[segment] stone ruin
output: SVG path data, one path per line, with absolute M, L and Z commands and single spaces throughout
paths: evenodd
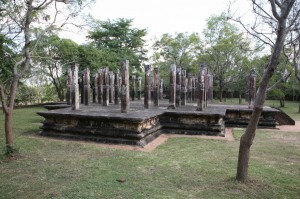
M 197 101 L 197 111 L 202 111 L 207 107 L 208 101 L 212 100 L 212 94 L 213 78 L 208 72 L 208 70 L 203 63 L 200 63 L 198 76 L 196 79 L 190 72 L 187 76 L 186 70 L 182 69 L 182 67 L 177 67 L 173 64 L 170 68 L 169 101 L 168 109 L 175 109 L 179 107 L 184 106 L 188 103 L 192 103 Z M 93 102 L 107 106 L 113 103 L 118 105 L 121 100 L 121 113 L 127 113 L 130 106 L 130 100 L 129 96 L 131 96 L 131 102 L 136 100 L 136 75 L 131 75 L 131 95 L 129 95 L 130 88 L 129 73 L 129 61 L 124 61 L 121 70 L 121 77 L 118 69 L 116 72 L 110 71 L 107 66 L 99 70 L 93 77 Z M 78 82 L 82 83 L 81 90 L 81 103 L 85 105 L 90 105 L 91 102 L 90 71 L 87 67 L 82 73 L 82 80 L 78 81 L 78 65 L 74 64 L 67 72 L 67 87 L 66 96 L 67 104 L 72 106 L 74 111 L 79 109 L 79 87 Z M 163 79 L 159 79 L 159 72 L 158 68 L 153 68 L 153 76 L 151 76 L 151 65 L 145 65 L 144 105 L 144 108 L 149 109 L 151 104 L 155 107 L 159 107 L 159 100 L 163 100 L 164 86 Z M 137 97 L 138 101 L 142 99 L 142 77 L 138 77 Z
M 123 61 L 121 69 L 114 72 L 107 67 L 99 69 L 93 77 L 93 104 L 90 99 L 91 93 L 90 70 L 86 69 L 80 74 L 81 80 L 78 82 L 78 65 L 74 64 L 67 72 L 67 85 L 66 96 L 68 108 L 63 108 L 37 113 L 45 118 L 42 128 L 41 134 L 47 136 L 64 137 L 78 139 L 91 140 L 99 142 L 125 144 L 143 146 L 150 142 L 163 133 L 221 136 L 225 136 L 225 126 L 246 126 L 251 116 L 252 110 L 247 107 L 241 106 L 209 105 L 209 101 L 213 99 L 213 77 L 209 72 L 207 67 L 202 63 L 199 64 L 199 68 L 197 76 L 187 72 L 181 67 L 171 64 L 169 74 L 169 89 L 165 91 L 168 95 L 168 100 L 164 99 L 164 83 L 159 77 L 159 72 L 158 68 L 154 68 L 151 77 L 151 65 L 145 65 L 144 87 L 142 84 L 142 77 L 137 77 L 133 75 L 129 79 L 129 61 Z M 258 125 L 261 127 L 274 128 L 279 121 L 275 119 L 280 111 L 270 108 L 264 108 Z M 255 98 L 255 70 L 247 78 L 248 91 L 249 95 L 249 106 L 252 106 Z M 79 95 L 79 87 L 81 87 L 81 101 L 83 105 L 80 108 Z M 137 101 L 136 98 L 136 82 L 137 84 Z M 144 93 L 144 99 L 142 102 L 142 93 Z M 132 86 L 130 90 L 130 82 Z

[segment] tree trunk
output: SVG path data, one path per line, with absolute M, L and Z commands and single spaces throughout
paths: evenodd
M 281 109 L 283 107 L 285 107 L 285 101 L 284 97 L 281 97 L 280 100 L 280 105 Z
M 281 18 L 278 19 L 278 25 L 277 35 L 276 41 L 273 47 L 271 56 L 270 57 L 267 66 L 264 71 L 257 94 L 252 115 L 246 130 L 242 136 L 240 140 L 240 144 L 237 169 L 236 180 L 243 182 L 247 180 L 248 176 L 248 167 L 250 152 L 250 148 L 253 142 L 255 136 L 256 130 L 261 113 L 263 109 L 264 102 L 266 97 L 267 87 L 269 81 L 277 67 L 278 63 L 279 57 L 283 48 L 283 47 L 287 32 L 287 25 L 286 27 L 287 16 L 290 10 L 287 5 L 283 5 L 281 11 L 286 13 L 281 13 Z M 293 6 L 294 1 L 292 2 L 284 1 L 289 6 Z M 271 11 L 274 13 L 274 9 Z
M 300 113 L 300 99 L 299 102 L 299 106 L 298 113 Z
M 245 133 L 242 136 L 240 140 L 239 154 L 238 159 L 238 165 L 237 169 L 236 180 L 244 182 L 248 177 L 248 169 L 250 154 L 250 148 L 253 142 L 255 136 L 256 130 L 260 115 L 262 111 L 262 108 L 256 107 L 255 107 L 252 114 L 251 120 L 250 120 Z
M 5 130 L 6 142 L 6 146 L 8 149 L 12 149 L 13 147 L 13 130 L 12 126 L 13 122 L 13 116 L 12 109 L 8 109 L 6 113 L 5 111 Z
M 219 95 L 220 102 L 223 102 L 223 88 L 220 88 Z
M 239 92 L 239 104 L 242 104 L 242 95 L 240 91 Z

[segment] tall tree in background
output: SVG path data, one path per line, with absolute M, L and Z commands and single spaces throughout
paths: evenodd
M 169 77 L 169 68 L 171 64 L 176 64 L 176 66 L 180 66 L 187 70 L 188 72 L 192 72 L 196 73 L 199 64 L 195 63 L 198 55 L 202 53 L 203 46 L 202 42 L 198 34 L 194 33 L 190 34 L 184 33 L 176 33 L 174 36 L 166 33 L 158 40 L 154 43 L 153 48 L 154 52 L 152 56 L 152 60 L 154 63 L 154 65 L 160 68 L 160 76 Z
M 13 60 L 13 56 L 9 55 L 13 63 L 10 67 L 12 71 L 11 80 L 7 86 L 7 82 L 0 81 L 0 92 L 2 107 L 5 117 L 5 126 L 6 148 L 8 153 L 11 154 L 14 152 L 13 141 L 13 113 L 14 103 L 17 91 L 19 80 L 29 73 L 30 73 L 32 57 L 41 38 L 49 31 L 59 30 L 68 23 L 68 21 L 76 18 L 85 5 L 85 1 L 81 0 L 69 2 L 68 0 L 29 0 L 25 1 L 19 0 L 12 1 L 0 0 L 0 9 L 1 13 L 0 18 L 0 34 L 14 41 L 17 47 L 14 50 L 18 52 L 18 56 Z M 5 91 L 8 86 L 10 88 Z
M 145 29 L 132 28 L 133 19 L 126 19 L 120 18 L 113 21 L 110 20 L 106 21 L 96 21 L 94 26 L 92 27 L 92 31 L 89 32 L 88 38 L 92 40 L 92 44 L 93 44 L 98 48 L 105 54 L 106 62 L 110 64 L 107 65 L 113 69 L 114 69 L 119 67 L 122 60 L 129 60 L 131 66 L 141 66 L 142 61 L 146 60 L 146 50 L 144 49 L 145 41 L 143 37 L 146 36 L 147 32 Z
M 239 32 L 237 27 L 230 23 L 224 13 L 218 16 L 213 16 L 208 19 L 207 23 L 207 27 L 204 31 L 205 40 L 206 44 L 205 57 L 206 57 L 204 61 L 207 63 L 210 70 L 213 75 L 214 73 L 214 82 L 216 82 L 218 86 L 219 98 L 222 103 L 223 100 L 223 95 L 224 91 L 228 88 L 228 84 L 235 81 L 239 77 L 241 73 L 239 68 L 244 67 L 243 62 L 245 58 L 250 57 L 250 42 L 245 39 L 244 38 L 243 34 Z
M 286 42 L 286 37 L 289 32 L 294 30 L 295 24 L 299 24 L 299 17 L 300 7 L 296 0 L 268 0 L 268 6 L 264 5 L 264 1 L 252 0 L 253 6 L 253 11 L 257 17 L 254 24 L 249 28 L 238 19 L 234 20 L 238 22 L 251 34 L 265 44 L 271 46 L 271 54 L 265 67 L 263 75 L 257 92 L 252 115 L 245 132 L 241 137 L 239 150 L 237 170 L 236 179 L 243 182 L 247 180 L 248 176 L 248 170 L 250 154 L 250 147 L 252 146 L 258 123 L 264 104 L 269 81 L 276 70 L 281 52 Z M 266 30 L 263 32 L 260 30 Z
M 35 65 L 32 70 L 34 70 L 35 75 L 43 79 L 41 81 L 50 80 L 54 86 L 57 92 L 58 97 L 60 101 L 63 101 L 65 97 L 64 93 L 65 83 L 65 73 L 68 67 L 73 63 L 78 61 L 79 52 L 78 51 L 78 44 L 69 39 L 62 39 L 54 34 L 49 35 L 51 36 L 46 36 L 41 39 L 38 44 L 35 52 L 33 58 Z

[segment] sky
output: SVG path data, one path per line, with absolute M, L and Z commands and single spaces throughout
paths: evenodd
M 229 0 L 146 0 L 148 1 L 140 0 L 97 0 L 90 11 L 93 17 L 100 20 L 105 20 L 109 19 L 113 20 L 119 18 L 126 18 L 133 19 L 133 28 L 147 29 L 148 33 L 146 40 L 150 41 L 154 38 L 160 38 L 162 34 L 166 33 L 173 34 L 181 32 L 194 33 L 192 32 L 202 33 L 206 26 L 206 20 L 212 15 L 218 15 L 227 10 L 229 4 Z M 235 9 L 241 11 L 240 13 L 247 9 L 247 0 L 236 0 Z M 86 41 L 84 33 L 79 35 L 75 41 L 79 43 L 85 43 Z

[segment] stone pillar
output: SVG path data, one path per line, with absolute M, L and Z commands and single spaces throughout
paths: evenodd
M 188 75 L 187 90 L 187 94 L 188 102 L 191 103 L 192 101 L 192 75 L 190 72 Z
M 186 92 L 187 94 L 186 89 L 187 91 L 186 86 L 186 70 L 182 70 L 181 75 L 181 105 L 186 105 Z
M 181 67 L 177 67 L 176 70 L 176 107 L 180 107 L 181 105 Z
M 208 99 L 211 103 L 213 99 L 213 76 L 210 74 L 208 74 L 208 95 L 207 93 L 208 97 Z
M 103 106 L 108 106 L 109 104 L 109 68 L 107 67 L 106 66 L 103 70 Z
M 164 84 L 163 83 L 163 79 L 160 79 L 159 86 L 159 99 L 162 100 L 163 98 L 163 90 Z
M 78 77 L 78 64 L 74 64 L 73 68 L 73 72 L 72 77 L 73 77 L 72 82 L 72 109 L 74 110 L 78 110 L 79 108 L 79 94 Z
M 200 63 L 199 66 L 198 80 L 196 88 L 197 89 L 196 93 L 197 103 L 197 111 L 203 111 L 205 107 L 205 77 L 206 69 L 203 63 Z
M 84 85 L 84 103 L 85 105 L 89 105 L 90 101 L 90 72 L 89 68 L 86 68 L 84 73 L 84 77 L 83 81 Z
M 158 106 L 159 104 L 159 72 L 157 67 L 155 67 L 153 71 L 153 92 L 154 106 Z
M 129 62 L 130 61 L 127 60 L 123 61 L 122 69 L 121 74 L 122 72 L 122 77 L 121 94 L 121 113 L 127 113 L 129 109 Z
M 115 84 L 114 79 L 114 75 L 113 71 L 110 71 L 109 74 L 109 103 L 113 103 L 114 99 L 114 93 L 115 95 L 114 86 L 114 82 Z
M 94 78 L 94 82 L 92 83 L 94 83 L 93 92 L 93 103 L 97 103 L 98 99 L 98 81 L 97 83 L 98 79 L 98 74 L 97 73 L 95 74 L 93 80 Z
M 196 80 L 195 76 L 192 76 L 192 102 L 195 102 L 196 100 Z
M 98 78 L 97 84 L 98 82 L 98 103 L 101 104 L 102 104 L 103 100 L 103 74 L 102 69 L 99 69 L 98 72 L 98 76 L 97 80 Z
M 168 109 L 174 109 L 176 108 L 175 104 L 176 98 L 176 65 L 174 64 L 172 64 L 170 68 L 170 76 L 169 93 L 169 104 Z
M 256 73 L 255 69 L 252 69 L 250 73 L 250 74 L 247 79 L 248 81 L 247 80 L 248 92 L 248 106 L 249 108 L 253 108 L 255 100 L 256 94 Z
M 115 84 L 115 89 L 114 102 L 115 104 L 119 104 L 120 87 L 119 80 L 119 69 L 117 69 L 116 73 L 115 71 L 115 76 L 114 80 L 115 82 L 114 86 Z
M 79 103 L 84 104 L 84 73 L 82 70 L 79 75 L 80 76 L 79 83 L 79 91 L 81 96 L 80 100 L 81 102 Z
M 145 65 L 145 86 L 144 93 L 145 91 L 144 98 L 144 107 L 145 109 L 149 109 L 150 103 L 151 93 L 150 86 L 151 88 L 150 70 L 151 69 L 150 65 Z
M 134 101 L 135 100 L 136 86 L 135 84 L 137 83 L 135 83 L 136 77 L 135 75 L 132 75 L 132 89 L 131 93 L 132 101 Z
M 67 80 L 66 95 L 66 100 L 68 105 L 71 105 L 72 97 L 71 92 L 72 94 L 72 71 L 70 67 L 67 71 Z
M 138 77 L 138 100 L 141 100 L 142 84 L 142 77 Z

